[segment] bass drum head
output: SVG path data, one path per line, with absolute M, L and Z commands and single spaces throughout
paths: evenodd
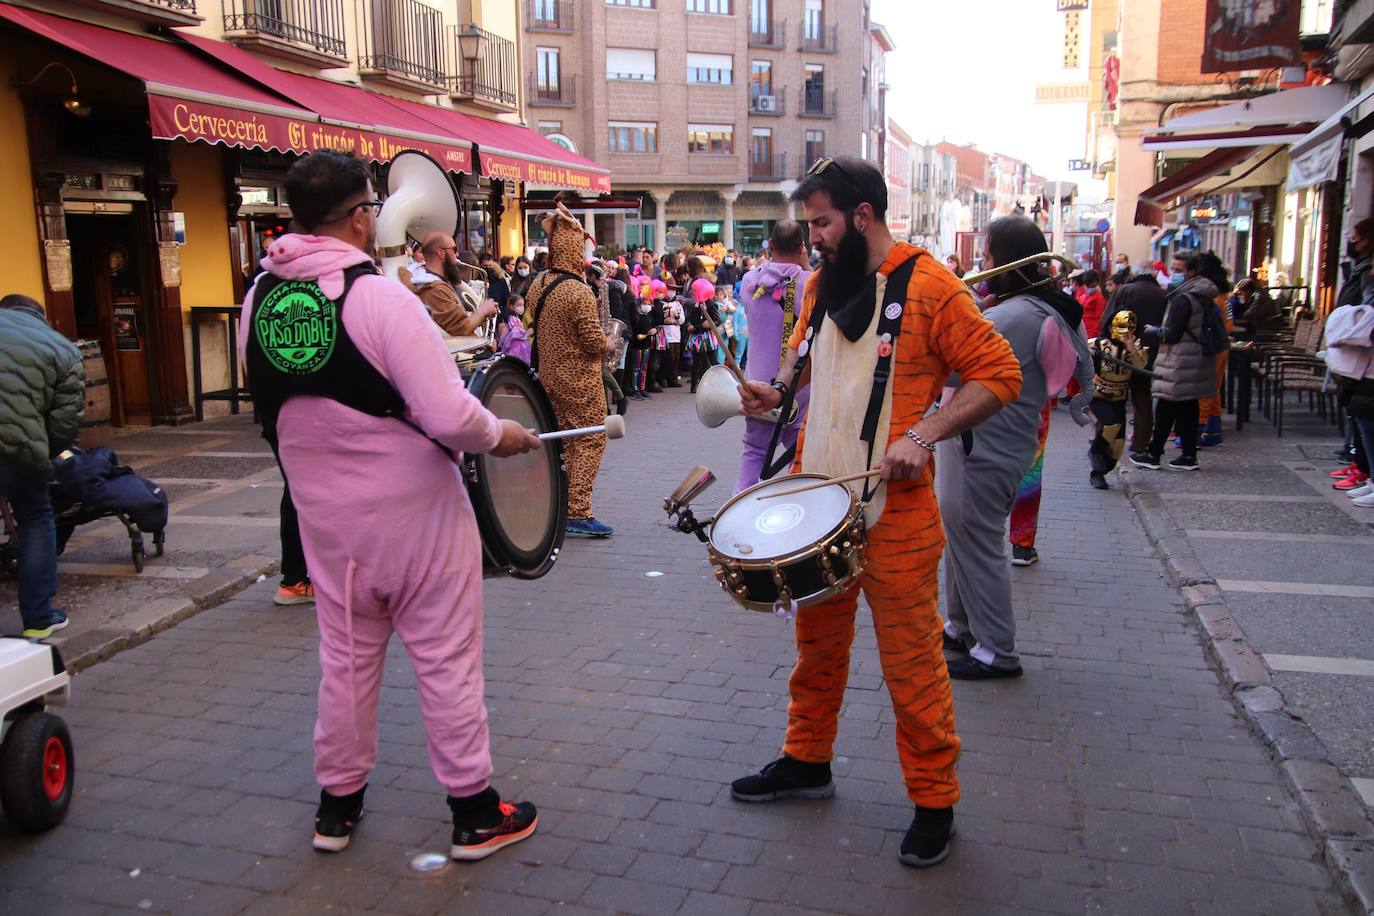
M 567 514 L 567 479 L 560 440 L 545 441 L 542 448 L 506 458 L 477 455 L 468 456 L 468 486 L 486 555 L 498 572 L 525 579 L 539 578 L 550 570 L 563 543 Z M 498 418 L 509 419 L 541 433 L 559 429 L 551 403 L 533 371 L 520 359 L 504 356 L 475 366 L 466 383 L 471 393 Z

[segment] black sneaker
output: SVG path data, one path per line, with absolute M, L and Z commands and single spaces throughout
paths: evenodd
M 963 655 L 967 654 L 969 650 L 967 646 L 962 642 L 949 636 L 947 632 L 942 629 L 942 650 Z
M 1158 470 L 1161 468 L 1160 459 L 1146 452 L 1131 452 L 1128 457 L 1131 463 L 1139 467 L 1154 470 Z
M 537 825 L 537 813 L 534 805 L 527 802 L 512 804 L 502 802 L 497 791 L 489 787 L 482 792 L 468 797 L 448 797 L 448 804 L 452 812 L 454 825 L 450 857 L 455 860 L 466 861 L 480 860 L 507 846 L 525 840 L 535 832 Z
M 1167 468 L 1171 470 L 1192 471 L 1196 471 L 1200 469 L 1198 462 L 1196 457 L 1189 457 L 1181 456 L 1168 462 Z
M 340 852 L 349 844 L 351 832 L 363 816 L 363 799 L 366 786 L 354 793 L 342 797 L 332 795 L 322 789 L 316 815 L 313 845 L 315 849 L 324 852 Z
M 1012 668 L 1001 668 L 988 665 L 969 655 L 952 660 L 947 660 L 948 673 L 951 678 L 963 680 L 979 680 L 1009 678 L 1020 678 L 1023 674 L 1023 669 L 1019 666 Z
M 899 860 L 904 864 L 916 867 L 928 867 L 941 863 L 949 855 L 949 843 L 954 834 L 952 807 L 937 809 L 916 806 L 914 818 L 900 845 Z
M 1096 489 L 1101 490 L 1105 490 L 1109 489 L 1109 485 L 1104 475 L 1095 471 L 1091 471 L 1089 477 L 1091 486 Z
M 1018 567 L 1027 567 L 1039 561 L 1038 554 L 1035 548 L 1013 546 L 1012 553 L 1011 565 Z
M 822 799 L 832 797 L 835 789 L 829 763 L 807 763 L 785 756 L 764 766 L 759 774 L 749 776 L 733 781 L 730 793 L 735 800 L 747 802 L 766 802 L 790 798 Z

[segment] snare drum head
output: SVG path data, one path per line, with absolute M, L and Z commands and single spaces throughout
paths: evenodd
M 531 452 L 505 458 L 476 455 L 469 457 L 474 472 L 467 481 L 485 550 L 494 564 L 517 578 L 536 578 L 548 572 L 563 542 L 567 509 L 567 479 L 562 460 L 561 442 L 554 440 Z M 502 357 L 477 365 L 468 380 L 469 390 L 495 415 L 544 433 L 559 428 L 547 395 L 530 368 L 518 358 Z
M 789 555 L 812 546 L 845 522 L 854 504 L 853 496 L 844 484 L 834 484 L 787 496 L 764 498 L 770 494 L 794 488 L 808 482 L 826 479 L 813 473 L 781 476 L 758 484 L 738 494 L 723 506 L 713 522 L 710 538 L 711 546 L 724 556 L 741 560 L 763 560 Z

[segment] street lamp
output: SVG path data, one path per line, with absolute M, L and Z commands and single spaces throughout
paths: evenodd
M 473 64 L 480 58 L 484 49 L 486 38 L 482 30 L 473 23 L 469 23 L 465 29 L 458 35 L 459 53 L 466 62 Z

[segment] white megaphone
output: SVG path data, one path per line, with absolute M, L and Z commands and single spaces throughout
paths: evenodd
M 715 365 L 706 370 L 698 384 L 695 399 L 695 406 L 700 421 L 708 428 L 719 427 L 732 417 L 741 416 L 742 401 L 738 391 L 739 382 L 727 366 Z M 776 422 L 781 412 L 776 408 L 758 418 L 771 422 Z
M 407 261 L 406 243 L 407 235 L 422 240 L 428 233 L 438 231 L 453 234 L 458 222 L 457 195 L 445 170 L 429 156 L 415 151 L 404 151 L 391 160 L 387 178 L 388 194 L 377 220 L 377 254 L 381 258 L 383 274 L 396 280 L 399 270 Z

